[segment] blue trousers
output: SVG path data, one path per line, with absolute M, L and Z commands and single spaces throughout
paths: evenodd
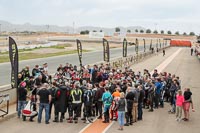
M 124 126 L 124 123 L 125 111 L 118 111 L 118 121 L 120 126 Z
M 41 122 L 43 109 L 45 109 L 45 122 L 48 122 L 49 120 L 49 104 L 47 103 L 40 103 L 39 106 L 39 111 L 38 118 L 38 122 Z
M 27 102 L 25 101 L 18 101 L 18 117 L 20 117 L 21 113 L 21 112 L 25 107 Z

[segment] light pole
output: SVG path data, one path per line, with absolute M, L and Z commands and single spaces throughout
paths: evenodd
M 47 34 L 48 36 L 47 41 L 49 41 L 49 25 L 45 25 L 47 26 Z
M 0 35 L 1 33 L 1 23 L 0 25 Z

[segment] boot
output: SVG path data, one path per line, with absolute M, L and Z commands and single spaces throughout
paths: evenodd
M 71 116 L 68 121 L 68 123 L 73 123 L 72 118 Z

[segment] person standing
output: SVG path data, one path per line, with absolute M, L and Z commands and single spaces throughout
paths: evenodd
M 102 85 L 101 86 L 101 82 L 100 85 L 97 85 L 96 83 L 97 88 L 98 86 L 97 91 L 95 97 L 96 102 L 97 100 L 97 106 L 99 114 L 98 119 L 102 119 L 102 107 L 103 103 L 102 98 L 104 91 L 104 89 Z
M 178 90 L 178 94 L 176 96 L 176 119 L 179 123 L 181 121 L 182 113 L 182 109 L 184 101 L 184 96 L 182 95 L 182 91 L 180 90 Z
M 66 112 L 67 108 L 67 98 L 69 95 L 67 89 L 67 85 L 66 87 L 65 82 L 61 82 L 63 83 L 58 87 L 59 88 L 55 90 L 55 118 L 53 122 L 58 122 L 59 117 L 59 113 L 61 113 L 60 118 L 60 122 L 63 122 L 64 116 Z
M 163 49 L 163 56 L 165 56 L 165 49 Z
M 160 81 L 161 81 L 160 78 L 156 78 L 155 87 L 155 108 L 159 109 L 158 108 L 160 102 L 161 90 L 162 85 Z
M 51 95 L 48 89 L 46 89 L 50 86 L 46 83 L 44 83 L 41 88 L 38 92 L 37 94 L 37 98 L 38 102 L 37 102 L 39 105 L 39 110 L 38 119 L 38 123 L 41 123 L 43 109 L 45 109 L 45 123 L 48 124 L 49 124 L 49 104 L 51 101 Z
M 191 48 L 191 57 L 193 54 L 194 50 L 195 49 Z
M 133 119 L 132 111 L 133 109 L 133 102 L 135 98 L 135 94 L 131 89 L 130 85 L 127 89 L 126 96 L 126 111 L 125 116 L 126 120 L 126 124 L 123 125 L 126 126 L 132 125 Z
M 26 104 L 27 91 L 25 87 L 26 87 L 26 82 L 21 82 L 18 89 L 18 111 L 17 109 L 18 113 L 18 118 L 20 118 L 21 114 L 21 112 L 24 108 Z M 24 118 L 23 116 L 23 120 L 26 120 Z
M 134 89 L 133 90 L 134 95 L 135 95 L 133 103 L 132 115 L 133 117 L 133 122 L 137 122 L 138 108 L 138 100 L 140 93 L 139 94 L 138 84 L 136 84 Z
M 120 94 L 120 101 L 119 99 L 117 107 L 118 109 L 118 117 L 119 127 L 120 125 L 119 130 L 123 130 L 124 123 L 125 111 L 125 101 L 124 94 L 122 91 Z
M 142 119 L 143 113 L 143 112 L 142 108 L 145 95 L 145 93 L 141 84 L 139 87 L 139 92 L 140 94 L 138 100 L 138 120 L 142 120 L 143 118 Z
M 92 119 L 89 118 L 92 116 L 92 109 L 93 99 L 92 84 L 88 84 L 87 90 L 85 91 L 83 96 L 84 108 L 84 115 L 86 119 L 85 122 L 85 123 L 89 124 L 87 123 L 92 123 Z
M 72 119 L 74 119 L 75 124 L 76 123 L 78 123 L 78 117 L 80 113 L 81 109 L 82 99 L 82 93 L 83 93 L 81 89 L 80 90 L 79 82 L 76 82 L 75 84 L 75 88 L 72 90 L 71 91 L 70 95 L 71 107 L 72 107 L 69 120 L 68 119 L 68 123 L 73 123 Z M 72 117 L 74 116 L 74 118 Z M 74 112 L 74 115 L 73 114 Z
M 109 91 L 109 87 L 106 86 L 105 88 L 105 92 L 103 94 L 102 99 L 104 106 L 104 119 L 103 123 L 109 123 L 109 118 L 110 120 L 109 115 L 109 110 L 113 99 L 111 93 Z
M 52 106 L 53 108 L 53 105 L 55 109 L 55 93 L 57 89 L 57 87 L 55 86 L 57 86 L 56 82 L 53 82 L 51 88 L 49 90 L 52 98 L 50 103 L 49 112 L 49 119 L 51 119 Z
M 190 120 L 189 119 L 189 114 L 190 104 L 192 107 L 192 111 L 194 112 L 195 111 L 193 105 L 192 97 L 192 93 L 189 88 L 186 88 L 184 92 L 184 98 L 185 100 L 183 104 L 184 116 L 183 120 L 186 121 Z

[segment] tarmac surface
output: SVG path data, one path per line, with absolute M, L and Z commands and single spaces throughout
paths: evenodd
M 180 122 L 175 121 L 175 114 L 168 114 L 168 110 L 170 109 L 169 103 L 165 103 L 165 107 L 163 108 L 155 109 L 154 112 L 149 112 L 144 109 L 143 120 L 133 124 L 133 125 L 128 127 L 124 127 L 123 131 L 116 130 L 118 129 L 118 122 L 112 122 L 104 127 L 100 132 L 112 133 L 116 133 L 121 132 L 128 133 L 132 132 L 137 133 L 200 133 L 200 102 L 199 98 L 200 90 L 200 60 L 194 56 L 190 56 L 190 48 L 179 48 L 173 47 L 166 50 L 166 56 L 163 57 L 161 53 L 157 56 L 155 55 L 150 58 L 146 59 L 143 61 L 133 65 L 132 68 L 135 72 L 139 71 L 143 72 L 145 68 L 151 71 L 155 68 L 159 68 L 162 71 L 171 72 L 169 73 L 175 74 L 180 77 L 182 89 L 186 87 L 191 88 L 195 111 L 196 112 L 190 112 L 190 120 L 187 122 L 182 121 Z M 100 133 L 98 129 L 102 128 L 101 124 L 101 120 L 97 120 L 93 123 L 89 125 L 85 124 L 80 120 L 78 124 L 70 124 L 66 122 L 66 120 L 62 123 L 53 123 L 51 120 L 49 125 L 44 124 L 44 114 L 42 124 L 38 124 L 36 121 L 32 123 L 28 121 L 24 122 L 16 117 L 0 122 L 0 131 L 3 133 L 25 133 L 29 132 L 30 133 L 40 132 L 57 133 L 55 132 L 64 133 L 68 132 L 71 133 L 76 133 L 83 132 L 87 130 L 87 133 Z M 95 124 L 96 126 L 91 126 Z M 95 127 L 91 129 L 90 127 Z

